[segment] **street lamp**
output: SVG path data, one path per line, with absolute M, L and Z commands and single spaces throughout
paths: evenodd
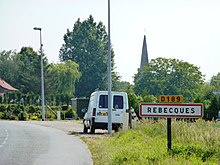
M 40 32 L 40 47 L 41 61 L 41 99 L 42 113 L 42 121 L 46 120 L 45 119 L 45 114 L 44 105 L 45 107 L 44 100 L 44 82 L 43 67 L 43 53 L 42 46 L 43 48 L 42 40 L 41 31 L 42 29 L 38 27 L 34 27 L 33 29 L 35 30 L 39 30 Z

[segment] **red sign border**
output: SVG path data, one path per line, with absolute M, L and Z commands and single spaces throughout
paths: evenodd
M 140 117 L 165 117 L 170 118 L 168 117 L 173 118 L 202 118 L 203 116 L 203 104 L 201 103 L 183 103 L 179 104 L 173 103 L 141 103 L 139 106 L 139 113 Z M 168 115 L 152 114 L 153 115 L 149 114 L 142 114 L 142 105 L 147 105 L 151 106 L 149 105 L 156 106 L 200 106 L 201 108 L 201 110 L 200 115 L 174 115 L 176 114 L 172 115 Z

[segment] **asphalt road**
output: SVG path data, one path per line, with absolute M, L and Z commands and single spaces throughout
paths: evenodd
M 79 138 L 72 135 L 68 135 L 62 131 L 53 128 L 36 125 L 25 122 L 11 121 L 0 121 L 0 165 L 89 165 L 93 164 L 92 161 L 91 156 L 85 144 L 81 142 Z

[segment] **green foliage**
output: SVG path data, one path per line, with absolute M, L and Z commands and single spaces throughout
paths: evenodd
M 139 115 L 139 107 L 140 103 L 147 102 L 154 102 L 158 99 L 152 95 L 146 95 L 142 97 L 143 96 L 137 96 L 134 92 L 133 87 L 134 86 L 130 85 L 128 86 L 126 91 L 128 95 L 129 107 L 134 109 L 137 115 L 138 113 Z
M 143 103 L 143 101 L 142 97 L 138 96 L 134 93 L 133 86 L 130 85 L 127 90 L 128 91 L 126 91 L 128 95 L 129 105 L 130 108 L 133 108 L 138 110 L 139 109 L 139 105 L 142 101 Z
M 211 85 L 207 82 L 202 85 L 204 86 L 201 86 L 199 94 L 196 96 L 203 100 L 210 100 L 213 95 L 213 91 L 215 91 L 215 90 L 214 86 Z
M 91 15 L 90 15 L 88 19 L 82 22 L 78 19 L 75 23 L 72 32 L 68 29 L 66 34 L 64 36 L 64 40 L 65 44 L 61 47 L 59 56 L 61 61 L 71 60 L 76 62 L 79 66 L 82 77 L 81 75 L 80 80 L 76 82 L 76 86 L 75 93 L 77 97 L 88 97 L 91 93 L 97 89 L 102 90 L 107 90 L 107 75 L 108 53 L 108 38 L 105 27 L 102 22 L 96 23 Z M 119 78 L 114 71 L 114 54 L 113 49 L 111 49 L 112 61 L 112 69 L 113 89 L 117 89 L 114 87 Z
M 192 156 L 194 157 L 198 157 L 202 162 L 208 161 L 210 159 L 220 158 L 220 147 L 217 143 L 220 139 L 220 134 L 218 133 L 220 129 L 220 123 L 209 122 L 205 122 L 202 120 L 198 120 L 194 123 L 189 123 L 181 121 L 178 122 L 178 124 L 173 124 L 172 129 L 173 127 L 173 137 L 174 141 L 173 143 L 175 144 L 171 153 L 177 155 L 175 156 L 180 156 L 180 155 L 187 159 Z
M 187 159 L 188 159 L 192 156 L 199 157 L 201 157 L 202 162 L 204 162 L 211 157 L 213 157 L 215 153 L 214 151 L 200 148 L 199 146 L 189 146 L 185 145 L 183 146 L 178 146 L 173 148 L 170 152 L 173 156 L 179 156 L 177 155 L 181 156 L 180 155 Z
M 40 80 L 41 75 L 40 68 L 41 68 L 40 64 L 40 55 L 33 50 L 32 48 L 28 47 L 22 47 L 20 52 L 17 55 L 16 53 L 15 59 L 17 62 L 19 68 L 16 74 L 16 87 L 23 93 L 27 93 L 31 91 L 36 94 L 39 94 L 40 92 L 41 82 L 40 84 L 41 78 Z M 44 66 L 46 66 L 46 63 L 44 63 Z
M 115 82 L 115 81 L 113 82 L 117 84 L 113 85 L 116 89 L 113 90 L 118 91 L 126 92 L 128 90 L 129 86 L 130 86 L 132 85 L 128 82 L 124 81 L 119 81 Z
M 6 94 L 6 98 L 0 97 L 0 102 L 9 103 L 13 103 L 11 102 L 16 100 L 13 98 L 17 98 L 16 102 L 18 102 L 22 99 L 25 104 L 32 104 L 36 103 L 37 98 L 41 93 L 41 66 L 40 64 L 41 56 L 30 47 L 22 47 L 20 52 L 18 53 L 10 51 L 7 52 L 5 51 L 0 52 L 0 77 L 19 90 L 17 93 L 13 92 L 8 94 Z M 45 56 L 44 58 L 43 63 L 44 69 L 45 91 L 45 96 L 46 98 L 52 95 L 63 94 L 72 97 L 74 93 L 75 83 L 79 78 L 80 74 L 78 66 L 75 62 L 69 60 L 63 63 L 49 65 Z M 15 96 L 19 94 L 21 96 Z M 26 97 L 22 97 L 23 94 Z
M 47 87 L 51 94 L 61 94 L 71 96 L 73 96 L 75 88 L 74 83 L 80 78 L 79 65 L 74 62 L 70 60 L 68 60 L 63 63 L 55 64 L 51 65 L 49 69 L 48 70 L 48 87 Z
M 42 115 L 41 107 L 37 106 L 30 105 L 32 106 L 26 106 L 26 110 L 29 115 L 30 120 L 31 119 L 32 119 L 36 120 L 34 119 L 39 118 L 40 119 Z
M 0 112 L 5 112 L 7 110 L 7 106 L 3 104 L 0 104 Z
M 191 101 L 198 95 L 203 84 L 203 76 L 198 67 L 195 66 L 186 62 L 181 61 L 174 59 L 156 58 L 158 59 L 151 60 L 151 62 L 138 72 L 135 76 L 134 82 L 135 84 L 134 89 L 136 94 L 143 95 L 156 95 L 154 96 L 163 95 L 183 95 L 186 101 Z
M 0 96 L 0 103 L 7 104 L 13 104 L 11 103 L 17 104 L 21 104 L 26 106 L 35 105 L 35 106 L 40 105 L 40 96 L 33 93 L 22 94 L 21 92 L 17 91 L 15 92 L 9 92 L 5 94 Z M 64 104 L 69 105 L 70 101 L 70 100 L 72 97 L 72 95 L 68 94 L 61 94 L 57 93 L 56 95 L 50 94 L 52 95 L 47 95 L 45 98 L 45 103 L 46 105 L 55 106 L 60 106 Z M 69 87 L 70 90 L 73 87 Z M 73 86 L 72 84 L 71 86 Z
M 0 119 L 4 119 L 17 120 L 26 120 L 28 119 L 28 115 L 26 111 L 23 106 L 22 106 L 18 104 L 1 104 L 0 108 L 1 116 L 0 114 Z
M 220 73 L 216 74 L 218 75 L 215 75 L 211 78 L 210 85 L 214 87 L 214 90 L 219 92 L 220 90 Z
M 173 140 L 173 147 L 171 151 L 167 151 L 167 125 L 166 120 L 160 120 L 157 121 L 153 120 L 144 120 L 138 124 L 135 130 L 122 131 L 118 133 L 114 133 L 112 137 L 105 137 L 102 139 L 98 137 L 97 138 L 89 139 L 83 138 L 88 145 L 93 157 L 94 164 L 98 165 L 104 164 L 109 165 L 130 164 L 137 165 L 160 164 L 166 165 L 175 164 L 181 165 L 188 164 L 196 165 L 201 164 L 210 164 L 217 165 L 220 157 L 220 145 L 219 147 L 220 134 L 218 133 L 220 130 L 220 123 L 208 122 L 200 120 L 196 121 L 198 122 L 190 123 L 179 121 L 173 122 L 172 126 Z
M 213 94 L 210 100 L 210 103 L 207 109 L 205 109 L 204 116 L 205 119 L 210 120 L 216 119 L 218 117 L 218 113 L 220 110 L 220 96 L 214 95 Z
M 20 120 L 38 120 L 42 118 L 41 107 L 39 106 L 30 105 L 32 106 L 26 106 L 19 104 L 1 104 L 0 107 L 0 119 Z M 45 108 L 47 119 L 50 120 L 56 119 L 56 117 L 54 113 L 50 111 L 46 108 Z M 56 111 L 61 111 L 61 107 L 59 106 L 52 106 L 53 111 L 58 112 Z M 69 108 L 68 114 L 70 114 L 71 113 Z M 74 113 L 73 111 L 72 113 Z
M 0 53 L 0 78 L 4 79 L 5 80 L 10 84 L 11 84 L 15 85 L 17 80 L 17 75 L 15 74 L 17 71 L 19 66 L 18 65 L 18 64 L 14 58 L 15 58 L 16 52 L 12 51 L 3 51 L 1 52 Z
M 61 113 L 61 118 L 64 119 L 71 119 L 76 118 L 77 114 L 76 115 L 76 110 L 73 110 L 72 107 L 68 107 L 68 110 L 64 110 L 66 111 L 62 110 Z
M 17 88 L 20 92 L 25 93 L 32 92 L 36 94 L 40 94 L 40 56 L 30 47 L 22 47 L 20 52 L 18 53 L 10 51 L 7 52 L 5 51 L 0 52 L 0 63 L 1 67 L 0 72 L 1 78 L 3 79 L 13 86 Z M 46 58 L 44 61 L 44 66 L 45 66 L 44 70 L 46 70 L 47 62 Z

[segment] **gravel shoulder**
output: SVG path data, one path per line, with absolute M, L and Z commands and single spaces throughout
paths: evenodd
M 96 137 L 103 137 L 108 135 L 108 131 L 107 130 L 103 130 L 97 129 L 95 130 L 95 134 L 84 134 L 83 131 L 83 125 L 82 121 L 76 120 L 67 120 L 63 121 L 28 121 L 26 122 L 30 123 L 43 126 L 55 128 L 61 130 L 70 135 L 74 135 L 82 137 L 89 137 L 87 138 Z
M 83 124 L 79 122 L 81 121 L 71 120 L 67 120 L 69 121 L 28 121 L 26 122 L 30 123 L 43 126 L 55 128 L 63 131 L 68 134 L 68 133 L 73 132 L 80 134 L 82 133 L 83 129 Z

